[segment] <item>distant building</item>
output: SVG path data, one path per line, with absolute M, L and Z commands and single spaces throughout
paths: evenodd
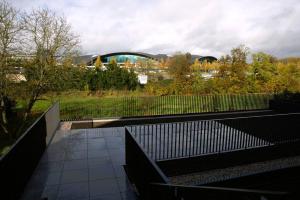
M 102 55 L 100 55 L 100 58 L 103 64 L 106 65 L 113 59 L 117 61 L 118 65 L 123 66 L 124 66 L 126 62 L 129 62 L 135 66 L 138 61 L 149 60 L 158 61 L 165 60 L 170 57 L 166 54 L 157 54 L 157 55 L 139 52 L 113 52 L 115 53 L 110 53 Z M 98 56 L 99 55 L 85 55 L 78 57 L 74 58 L 74 63 L 77 64 L 85 64 L 88 66 L 93 66 Z M 197 59 L 201 62 L 205 61 L 212 62 L 217 60 L 218 59 L 212 56 L 209 56 L 191 55 L 191 62 L 194 62 L 195 59 Z
M 140 84 L 144 85 L 147 84 L 148 80 L 148 76 L 147 75 L 139 74 L 138 76 L 138 80 Z

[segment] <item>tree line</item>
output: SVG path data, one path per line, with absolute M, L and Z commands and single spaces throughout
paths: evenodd
M 150 93 L 158 95 L 199 94 L 250 93 L 275 93 L 290 92 L 294 93 L 300 91 L 300 58 L 292 57 L 291 58 L 279 59 L 273 56 L 263 52 L 261 52 L 250 54 L 249 48 L 245 47 L 244 44 L 232 49 L 230 55 L 224 55 L 217 61 L 212 63 L 206 62 L 200 62 L 196 59 L 192 64 L 189 53 L 184 54 L 179 53 L 170 58 L 167 64 L 167 68 L 172 77 L 172 80 L 162 81 L 152 81 L 146 85 L 146 90 Z M 210 77 L 205 77 L 206 75 Z

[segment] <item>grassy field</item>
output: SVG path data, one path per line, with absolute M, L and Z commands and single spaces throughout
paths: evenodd
M 56 100 L 60 101 L 61 111 L 61 119 L 66 120 L 75 120 L 97 118 L 127 117 L 134 116 L 164 115 L 171 114 L 184 114 L 189 113 L 214 112 L 260 109 L 264 109 L 268 108 L 271 95 L 265 94 L 226 95 L 213 95 L 191 96 L 132 96 L 128 97 L 122 96 L 116 97 L 104 96 L 106 97 L 91 96 L 81 93 L 74 93 L 70 94 L 63 94 L 51 99 L 51 101 L 42 100 L 37 102 L 33 108 L 33 112 L 40 112 L 45 110 Z

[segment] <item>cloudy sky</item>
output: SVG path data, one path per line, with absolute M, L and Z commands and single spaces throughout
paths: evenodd
M 118 51 L 141 51 L 149 53 L 165 53 L 170 54 L 179 51 L 202 55 L 212 55 L 217 57 L 229 53 L 232 48 L 242 44 L 248 46 L 252 52 L 263 51 L 279 57 L 292 56 L 300 56 L 300 0 L 295 0 L 7 0 L 18 8 L 28 10 L 39 7 L 47 7 L 65 15 L 68 21 L 72 26 L 74 32 L 81 36 L 81 49 L 83 54 L 99 54 Z

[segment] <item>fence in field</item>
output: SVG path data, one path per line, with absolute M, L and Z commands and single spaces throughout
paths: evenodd
M 61 118 L 64 120 L 78 120 L 96 118 L 127 117 L 142 116 L 168 115 L 181 114 L 186 114 L 210 112 L 236 111 L 262 109 L 269 109 L 269 100 L 272 99 L 272 95 L 268 94 L 244 94 L 240 95 L 234 94 L 229 94 L 227 95 L 210 95 L 188 96 L 157 96 L 135 97 L 124 97 L 102 98 L 96 102 L 95 101 L 83 104 L 79 103 L 67 104 L 61 103 Z

